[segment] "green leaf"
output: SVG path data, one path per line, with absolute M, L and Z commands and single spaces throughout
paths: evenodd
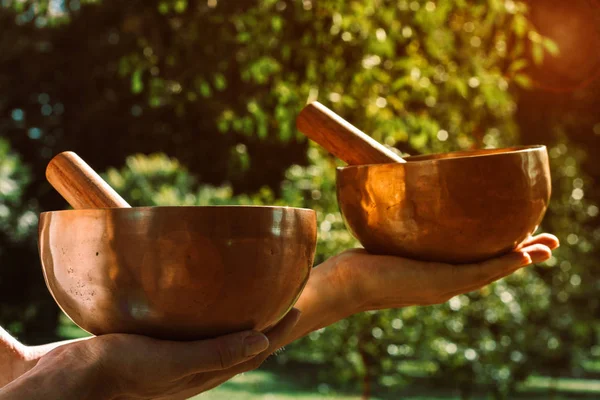
M 455 87 L 460 96 L 464 98 L 467 98 L 468 92 L 468 88 L 467 84 L 464 80 L 460 79 L 456 79 L 455 82 Z
M 202 82 L 202 84 L 200 86 L 200 94 L 205 98 L 207 98 L 211 96 L 212 92 L 212 90 L 210 86 L 207 82 Z
M 249 32 L 245 31 L 244 32 L 240 32 L 237 36 L 237 41 L 240 43 L 246 43 L 250 42 L 251 38 L 251 34 Z
M 391 90 L 392 92 L 396 92 L 408 86 L 410 86 L 411 82 L 412 82 L 410 77 L 400 77 L 399 79 L 395 80 L 391 86 Z
M 175 11 L 179 13 L 183 13 L 187 8 L 187 0 L 177 0 L 174 6 Z
M 273 30 L 274 33 L 278 33 L 282 30 L 283 26 L 283 20 L 282 18 L 278 16 L 274 16 L 271 20 L 271 26 Z
M 217 73 L 214 78 L 214 84 L 215 88 L 219 91 L 223 91 L 227 86 L 227 81 L 224 75 L 220 73 Z
M 516 72 L 527 67 L 528 65 L 528 61 L 525 59 L 518 59 L 511 63 L 509 70 L 511 72 Z
M 542 37 L 539 33 L 533 30 L 532 30 L 528 32 L 528 37 L 530 40 L 531 41 L 535 43 L 541 43 L 543 38 Z
M 217 127 L 220 133 L 226 133 L 229 129 L 229 122 L 225 120 L 222 119 L 222 120 L 217 121 Z
M 544 38 L 542 42 L 543 45 L 546 50 L 553 56 L 557 56 L 560 54 L 560 50 L 556 42 L 549 38 Z
M 267 138 L 268 133 L 266 121 L 263 119 L 259 119 L 257 128 L 257 134 L 259 138 L 264 140 L 265 139 Z
M 527 75 L 519 73 L 515 75 L 513 79 L 514 79 L 515 83 L 524 88 L 530 89 L 533 85 L 532 81 Z
M 527 20 L 523 15 L 519 14 L 514 17 L 513 24 L 513 30 L 517 36 L 517 37 L 522 38 L 527 34 L 528 22 Z
M 142 71 L 143 70 L 139 69 L 132 74 L 131 81 L 131 89 L 134 94 L 138 94 L 142 92 L 144 87 L 143 81 L 142 78 Z
M 421 132 L 417 133 L 411 134 L 409 136 L 409 142 L 412 147 L 415 148 L 419 149 L 420 148 L 424 148 L 429 140 L 429 137 L 426 132 Z
M 163 14 L 167 14 L 169 11 L 169 4 L 166 2 L 160 2 L 158 6 L 159 13 L 165 15 Z

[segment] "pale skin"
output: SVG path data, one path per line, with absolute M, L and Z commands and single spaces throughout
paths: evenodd
M 0 392 L 0 399 L 91 399 L 114 400 L 137 399 L 185 399 L 215 387 L 240 373 L 257 368 L 274 351 L 309 333 L 360 312 L 417 305 L 425 306 L 442 303 L 457 295 L 477 290 L 526 266 L 547 260 L 559 242 L 553 235 L 544 234 L 527 239 L 514 251 L 504 256 L 476 264 L 460 265 L 420 262 L 397 257 L 372 255 L 362 250 L 350 250 L 335 256 L 313 269 L 310 279 L 295 307 L 282 322 L 264 336 L 257 333 L 253 356 L 245 351 L 244 340 L 252 332 L 244 332 L 206 341 L 183 343 L 160 341 L 132 335 L 110 335 L 37 347 L 27 347 L 14 340 L 4 331 L 0 332 L 0 385 L 5 386 Z

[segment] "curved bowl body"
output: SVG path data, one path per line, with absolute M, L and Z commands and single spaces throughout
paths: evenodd
M 352 166 L 339 168 L 337 172 L 337 197 L 347 227 L 368 251 L 377 254 L 397 255 L 422 260 L 455 263 L 476 262 L 508 252 L 535 230 L 545 214 L 551 193 L 551 180 L 546 146 L 524 146 L 505 149 L 481 150 L 411 157 L 406 158 L 407 163 Z
M 284 207 L 223 206 L 219 207 L 163 207 L 58 211 L 42 213 L 39 226 L 39 250 L 47 286 L 59 306 L 80 327 L 93 334 L 132 333 L 173 340 L 199 339 L 248 329 L 265 330 L 281 320 L 297 300 L 309 277 L 316 245 L 316 220 L 315 211 Z

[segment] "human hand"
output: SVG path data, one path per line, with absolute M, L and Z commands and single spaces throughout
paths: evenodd
M 191 378 L 187 383 L 187 389 L 172 396 L 162 396 L 154 400 L 185 400 L 195 395 L 209 390 L 227 381 L 237 375 L 241 373 L 256 369 L 270 356 L 275 352 L 293 340 L 296 323 L 302 318 L 299 310 L 295 309 L 287 315 L 285 320 L 280 323 L 266 334 L 269 338 L 270 344 L 268 349 L 252 359 L 228 369 L 199 374 Z
M 394 308 L 411 305 L 428 305 L 442 303 L 459 294 L 475 290 L 533 263 L 543 262 L 551 256 L 551 251 L 559 245 L 557 237 L 544 234 L 526 240 L 512 252 L 504 256 L 479 263 L 466 265 L 455 265 L 416 261 L 398 257 L 372 255 L 363 250 L 349 250 L 333 257 L 314 269 L 308 282 L 295 307 L 303 312 L 296 324 L 297 313 L 293 312 L 268 334 L 270 345 L 268 349 L 256 357 L 230 368 L 207 372 L 195 372 L 179 380 L 178 387 L 162 394 L 160 399 L 184 399 L 217 386 L 239 373 L 257 368 L 275 350 L 315 330 L 329 325 L 358 312 L 376 309 Z M 130 365 L 137 375 L 141 375 L 137 365 Z
M 503 256 L 477 263 L 459 265 L 431 262 L 422 262 L 398 257 L 373 255 L 361 249 L 350 250 L 341 254 L 334 259 L 331 272 L 344 287 L 343 289 L 351 298 L 345 300 L 352 302 L 357 310 L 363 311 L 388 308 L 395 308 L 413 305 L 430 305 L 444 303 L 454 296 L 476 290 L 509 275 L 526 266 L 545 261 L 551 257 L 551 252 L 560 244 L 554 235 L 542 234 L 525 240 L 513 251 Z
M 558 239 L 554 235 L 544 234 L 528 238 L 509 254 L 482 262 L 465 265 L 456 265 L 417 261 L 399 257 L 374 255 L 360 249 L 349 250 L 329 259 L 314 269 L 308 283 L 296 305 L 302 312 L 302 316 L 287 341 L 292 341 L 313 331 L 329 325 L 349 316 L 363 311 L 396 308 L 413 305 L 430 305 L 442 303 L 457 295 L 476 290 L 508 275 L 530 264 L 543 262 L 551 257 L 551 251 L 559 246 Z
M 455 265 L 416 261 L 398 257 L 372 255 L 363 250 L 356 249 L 346 251 L 326 261 L 314 269 L 304 290 L 295 306 L 303 312 L 300 319 L 289 335 L 278 338 L 277 348 L 293 341 L 315 330 L 325 327 L 353 314 L 368 310 L 394 308 L 411 305 L 428 305 L 445 302 L 456 295 L 475 290 L 508 275 L 525 266 L 547 260 L 551 255 L 551 251 L 558 246 L 558 239 L 551 235 L 543 234 L 526 240 L 512 252 L 504 256 L 479 263 L 466 265 Z M 236 372 L 235 367 L 230 370 L 203 375 L 201 384 L 204 391 L 231 378 Z M 262 362 L 261 355 L 249 363 Z
M 0 399 L 18 398 L 73 399 L 99 399 L 122 400 L 129 399 L 182 398 L 181 393 L 192 391 L 197 394 L 213 386 L 200 383 L 225 375 L 224 371 L 235 369 L 235 374 L 229 373 L 228 377 L 257 367 L 274 350 L 273 345 L 288 335 L 298 318 L 299 312 L 293 309 L 278 325 L 265 335 L 255 332 L 242 332 L 204 341 L 188 342 L 163 341 L 135 335 L 114 334 L 95 337 L 59 346 L 40 357 L 29 371 L 4 388 L 0 394 Z M 260 361 L 251 361 L 261 354 Z

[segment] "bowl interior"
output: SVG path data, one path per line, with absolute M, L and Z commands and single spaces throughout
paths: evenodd
M 408 163 L 421 165 L 434 162 L 448 162 L 445 160 L 472 158 L 488 158 L 491 163 L 495 158 L 514 154 L 541 153 L 547 153 L 547 148 L 543 145 L 528 145 L 526 146 L 514 146 L 505 148 L 493 149 L 481 149 L 457 151 L 451 152 L 409 156 L 403 159 Z M 336 168 L 340 170 L 364 167 L 374 167 L 386 165 L 395 165 L 393 164 L 363 164 L 359 165 L 349 165 Z

